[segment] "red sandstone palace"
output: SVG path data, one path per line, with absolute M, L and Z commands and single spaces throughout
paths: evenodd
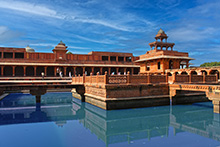
M 63 76 L 81 75 L 84 73 L 90 74 L 91 73 L 95 74 L 98 72 L 103 75 L 106 70 L 109 73 L 119 73 L 119 72 L 123 74 L 129 71 L 134 74 L 138 74 L 139 70 L 139 65 L 133 62 L 138 59 L 138 57 L 134 57 L 132 53 L 103 52 L 91 52 L 86 55 L 78 54 L 67 54 L 67 46 L 61 41 L 52 51 L 54 53 L 38 53 L 34 51 L 35 50 L 29 47 L 23 48 L 16 48 L 0 47 L 0 76 L 41 76 L 41 73 L 44 72 L 45 76 L 52 77 L 57 76 L 58 72 L 62 71 Z
M 155 37 L 156 41 L 149 44 L 152 50 L 145 52 L 147 53 L 138 57 L 134 57 L 132 53 L 105 52 L 96 52 L 92 51 L 86 55 L 78 54 L 67 54 L 67 47 L 62 41 L 54 48 L 52 53 L 38 53 L 28 46 L 29 47 L 23 48 L 18 48 L 0 47 L 0 76 L 21 76 L 30 76 L 32 77 L 41 76 L 42 71 L 46 77 L 53 77 L 58 76 L 61 71 L 63 76 L 72 76 L 85 74 L 89 75 L 90 73 L 95 74 L 99 71 L 99 74 L 104 74 L 106 70 L 108 74 L 123 74 L 129 71 L 131 75 L 132 74 L 144 74 L 148 73 L 159 74 L 164 74 L 166 69 L 177 69 L 187 67 L 189 66 L 189 62 L 193 58 L 188 57 L 188 53 L 173 51 L 174 43 L 168 43 L 167 40 L 168 37 L 162 29 L 160 29 Z

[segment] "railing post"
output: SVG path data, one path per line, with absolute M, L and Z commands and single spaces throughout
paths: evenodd
M 83 73 L 83 85 L 85 82 L 85 73 Z
M 216 72 L 216 84 L 218 81 L 218 74 Z
M 176 73 L 174 71 L 173 76 L 173 83 L 177 82 L 176 81 Z
M 104 84 L 108 84 L 108 76 L 107 71 L 105 71 L 104 80 Z
M 147 81 L 148 84 L 151 83 L 150 76 L 151 76 L 149 72 L 147 75 L 148 80 Z
M 193 74 L 189 73 L 189 83 L 192 83 L 192 75 Z
M 168 83 L 168 73 L 165 74 L 166 78 L 166 83 Z
M 203 74 L 203 83 L 206 83 L 206 76 L 204 71 Z
M 80 74 L 78 74 L 78 83 L 80 83 Z
M 97 72 L 96 79 L 96 83 L 99 83 L 98 79 L 99 75 L 99 72 Z
M 90 83 L 92 83 L 92 75 L 93 75 L 91 71 L 90 76 Z
M 132 82 L 130 80 L 130 72 L 128 70 L 127 75 L 127 83 L 128 83 Z

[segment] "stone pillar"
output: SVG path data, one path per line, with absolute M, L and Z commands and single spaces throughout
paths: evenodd
M 92 74 L 94 74 L 94 67 L 91 67 L 92 71 Z
M 214 100 L 212 101 L 213 105 L 213 112 L 216 113 L 220 113 L 220 101 L 218 100 Z
M 54 67 L 54 77 L 56 77 L 57 73 L 57 67 Z
M 111 75 L 111 67 L 108 67 L 108 75 Z
M 63 74 L 64 78 L 66 75 L 66 71 L 67 67 L 63 67 L 64 69 Z
M 41 95 L 36 95 L 36 103 L 41 103 Z
M 47 76 L 47 67 L 44 67 L 44 75 Z
M 4 76 L 4 66 L 1 66 L 1 76 Z
M 104 84 L 108 84 L 108 76 L 107 71 L 105 71 L 104 82 Z
M 85 68 L 87 67 L 82 67 L 83 69 L 83 74 L 85 74 Z
M 35 65 L 34 67 L 34 75 L 36 78 L 36 71 L 37 67 Z
M 119 68 L 117 66 L 116 68 L 116 74 L 120 73 L 119 72 Z
M 151 76 L 149 72 L 147 75 L 148 81 L 147 79 L 148 82 L 146 83 L 151 83 L 150 76 Z
M 76 67 L 73 67 L 73 75 L 76 75 Z
M 24 68 L 24 78 L 26 75 L 26 66 L 22 67 Z
M 131 75 L 135 74 L 134 73 L 134 68 L 131 68 Z
M 206 83 L 206 76 L 204 71 L 203 74 L 203 83 Z
M 128 70 L 127 75 L 127 83 L 131 83 L 131 78 L 130 80 L 131 76 L 130 78 L 130 72 Z
M 13 69 L 13 73 L 12 75 L 14 78 L 15 74 L 15 66 L 12 66 Z M 13 53 L 13 55 L 14 55 L 14 54 Z
M 100 67 L 100 75 L 104 74 L 103 73 L 103 67 Z
M 216 72 L 216 82 L 218 82 L 218 74 Z
M 189 76 L 189 83 L 192 83 L 192 75 L 190 71 Z

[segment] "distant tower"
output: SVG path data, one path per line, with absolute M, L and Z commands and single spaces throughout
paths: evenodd
M 68 50 L 67 51 L 67 47 L 61 40 L 60 43 L 56 46 L 55 47 L 53 50 L 54 53 L 56 57 L 56 60 L 61 61 L 65 61 L 66 59 L 66 53 Z
M 149 45 L 151 48 L 151 50 L 146 52 L 146 54 L 140 56 L 139 60 L 135 61 L 140 64 L 140 73 L 143 74 L 147 73 L 160 74 L 164 74 L 166 69 L 173 69 L 184 68 L 189 66 L 189 61 L 194 59 L 189 57 L 188 58 L 188 53 L 183 52 L 173 51 L 174 43 L 171 43 L 167 42 L 167 38 L 168 38 L 167 34 L 161 29 L 160 29 L 155 37 L 156 41 L 149 43 Z
M 151 48 L 151 50 L 154 49 L 159 50 L 163 50 L 161 49 L 166 48 L 167 51 L 170 47 L 172 51 L 173 50 L 173 46 L 176 44 L 172 43 L 168 43 L 167 40 L 168 37 L 165 32 L 161 29 L 160 29 L 157 34 L 155 38 L 156 40 L 155 42 L 149 43 L 149 44 Z

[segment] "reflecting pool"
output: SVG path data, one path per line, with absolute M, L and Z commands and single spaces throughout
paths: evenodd
M 147 146 L 158 147 L 164 146 L 183 147 L 189 146 L 196 147 L 215 147 L 220 146 L 220 115 L 213 113 L 212 102 L 196 103 L 192 105 L 185 105 L 167 106 L 144 108 L 106 111 L 86 103 L 83 103 L 72 97 L 71 93 L 48 93 L 42 96 L 41 103 L 35 103 L 35 97 L 29 94 L 11 94 L 0 101 L 0 147 L 77 147 L 92 146 L 97 147 L 108 146 L 112 147 L 117 146 Z

